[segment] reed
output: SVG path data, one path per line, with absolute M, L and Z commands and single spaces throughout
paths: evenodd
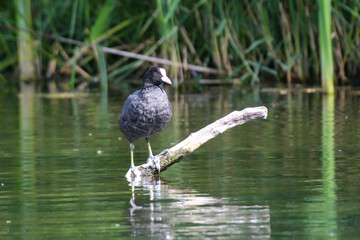
M 37 14 L 26 13 L 29 19 L 18 23 L 13 17 L 20 10 L 8 0 L 0 7 L 0 24 L 11 27 L 18 26 L 18 30 L 0 31 L 0 64 L 2 81 L 13 82 L 9 77 L 23 65 L 32 69 L 33 64 L 16 64 L 24 61 L 24 54 L 34 61 L 35 56 L 29 52 L 30 46 L 34 49 L 34 38 L 37 44 L 43 66 L 42 75 L 51 66 L 61 79 L 72 79 L 71 85 L 75 87 L 83 82 L 89 83 L 100 76 L 107 76 L 109 87 L 121 86 L 129 80 L 139 79 L 146 68 L 153 64 L 139 60 L 107 54 L 105 61 L 100 63 L 99 54 L 88 46 L 76 47 L 70 44 L 47 38 L 41 34 L 31 36 L 21 29 L 29 29 L 25 22 L 33 23 L 33 28 L 37 31 L 70 38 L 96 46 L 104 46 L 152 57 L 164 58 L 184 64 L 184 68 L 174 67 L 167 67 L 177 86 L 189 82 L 191 78 L 221 78 L 225 80 L 220 83 L 227 83 L 230 78 L 238 78 L 237 84 L 260 84 L 265 81 L 275 84 L 281 82 L 290 85 L 297 83 L 316 85 L 322 84 L 330 93 L 333 79 L 339 79 L 335 84 L 342 85 L 356 85 L 360 70 L 358 62 L 360 54 L 360 0 L 332 0 L 321 0 L 317 1 L 303 0 L 286 1 L 246 0 L 242 1 L 232 0 L 225 1 L 215 0 L 182 1 L 178 0 L 151 1 L 129 0 L 120 1 L 110 0 L 103 2 L 79 0 L 61 2 L 57 1 L 33 1 L 31 7 Z M 189 64 L 199 65 L 217 69 L 220 75 L 191 71 L 185 67 Z M 27 45 L 17 47 L 16 36 Z M 16 3 L 30 4 L 30 0 L 17 0 Z
M 24 88 L 30 87 L 28 89 L 29 93 L 34 91 L 34 80 L 36 79 L 35 62 L 34 49 L 34 45 L 33 40 L 29 32 L 23 31 L 18 31 L 17 34 L 18 61 L 19 70 L 20 74 L 19 76 L 21 83 L 21 87 L 25 92 Z M 31 8 L 31 4 L 30 0 L 17 0 L 14 1 L 16 21 L 16 26 L 21 29 L 31 30 L 32 26 Z
M 101 50 L 99 46 L 96 46 L 97 58 L 98 66 L 100 73 L 100 90 L 103 95 L 107 95 L 108 89 L 108 82 L 106 66 L 106 59 L 105 55 Z
M 331 33 L 331 0 L 318 0 L 319 10 L 319 45 L 320 49 L 321 71 L 321 80 L 323 91 L 330 94 L 334 94 L 334 84 L 333 65 L 333 61 Z

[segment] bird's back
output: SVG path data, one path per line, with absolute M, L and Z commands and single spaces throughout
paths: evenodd
M 135 92 L 128 97 L 125 102 L 119 119 L 120 129 L 124 134 L 128 141 L 132 143 L 140 139 L 152 137 L 162 131 L 170 121 L 172 116 L 172 108 L 165 91 L 159 86 L 152 86 Z

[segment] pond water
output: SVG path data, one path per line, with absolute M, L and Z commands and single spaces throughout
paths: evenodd
M 132 184 L 124 177 L 130 165 L 129 144 L 123 137 L 118 127 L 118 118 L 125 97 L 111 96 L 107 99 L 94 95 L 71 98 L 23 97 L 0 97 L 0 239 L 240 239 L 360 239 L 360 96 L 356 91 L 344 90 L 338 91 L 335 98 L 317 92 L 295 91 L 290 94 L 276 91 L 211 88 L 200 94 L 175 95 L 171 93 L 174 112 L 172 121 L 162 133 L 152 139 L 153 152 L 157 153 L 176 144 L 193 132 L 234 110 L 255 106 L 266 106 L 270 112 L 267 120 L 256 120 L 234 128 L 208 142 L 178 163 L 170 167 L 155 181 Z M 146 162 L 147 150 L 145 141 L 135 142 L 135 165 Z

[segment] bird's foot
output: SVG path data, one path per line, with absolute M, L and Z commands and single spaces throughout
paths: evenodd
M 134 179 L 136 175 L 136 170 L 135 166 L 131 166 L 127 172 L 125 176 L 128 180 Z
M 158 174 L 160 174 L 161 168 L 160 161 L 154 161 L 155 166 L 158 171 Z
M 160 161 L 153 156 L 149 156 L 147 160 L 147 164 L 153 169 L 156 169 L 160 175 L 161 166 L 160 165 Z
M 129 182 L 132 182 L 138 179 L 139 177 L 140 179 L 141 173 L 141 166 L 137 166 L 133 165 L 135 166 L 131 166 L 127 172 L 125 176 Z
M 147 163 L 149 165 L 153 168 L 155 168 L 155 162 L 154 161 L 155 157 L 153 156 L 148 156 Z
M 159 158 L 158 158 L 154 161 L 155 167 L 157 170 L 159 175 L 161 171 L 161 166 Z M 159 155 L 166 155 L 169 149 L 166 149 L 162 151 Z

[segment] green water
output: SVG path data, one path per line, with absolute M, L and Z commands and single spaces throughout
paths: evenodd
M 153 152 L 157 153 L 179 142 L 191 133 L 234 110 L 240 110 L 246 107 L 263 105 L 269 108 L 268 120 L 256 120 L 230 130 L 212 140 L 161 174 L 160 180 L 153 182 L 130 184 L 124 177 L 130 165 L 130 157 L 128 144 L 119 131 L 117 121 L 124 98 L 112 96 L 107 100 L 96 96 L 79 97 L 67 99 L 0 97 L 0 239 L 239 239 L 360 239 L 360 97 L 347 90 L 337 92 L 336 98 L 323 96 L 319 93 L 294 92 L 291 96 L 267 91 L 240 91 L 216 88 L 208 90 L 201 94 L 172 96 L 174 113 L 171 123 L 164 132 L 152 139 Z M 135 142 L 135 164 L 145 163 L 147 154 L 146 141 Z

